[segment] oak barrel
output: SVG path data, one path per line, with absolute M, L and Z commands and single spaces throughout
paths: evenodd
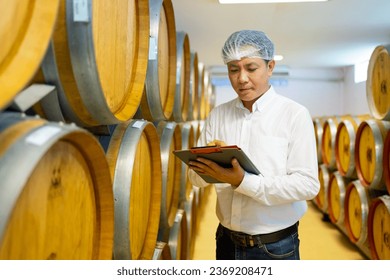
M 384 142 L 383 155 L 383 175 L 385 183 L 387 190 L 388 193 L 390 193 L 390 131 L 388 131 Z
M 355 162 L 357 174 L 358 177 L 364 187 L 381 190 L 387 189 L 386 188 L 383 178 L 383 152 L 384 142 L 387 132 L 390 128 L 390 122 L 372 119 L 361 122 L 356 133 L 355 150 Z
M 168 121 L 161 121 L 155 124 L 159 137 L 160 143 L 162 170 L 162 193 L 160 217 L 158 236 L 158 241 L 168 242 L 169 232 L 174 223 L 177 211 L 179 207 L 180 189 L 181 173 L 182 161 L 172 153 L 175 150 L 180 150 L 182 146 L 182 141 L 181 128 L 177 123 Z
M 145 90 L 142 97 L 139 113 L 142 118 L 152 121 L 168 120 L 171 116 L 173 111 L 175 91 L 176 87 L 176 69 L 177 65 L 176 58 L 177 54 L 176 47 L 176 29 L 174 11 L 171 0 L 149 0 L 150 18 L 150 37 L 148 65 L 145 84 Z
M 0 0 L 0 7 L 1 14 L 0 27 L 0 36 L 1 40 L 0 57 L 0 110 L 4 109 L 11 103 L 14 98 L 29 82 L 39 67 L 44 56 L 50 40 L 56 21 L 60 0 L 52 0 L 30 1 L 26 0 L 20 1 L 12 1 Z
M 198 120 L 199 110 L 199 68 L 198 53 L 194 51 L 190 53 L 190 78 L 189 99 L 189 113 L 188 120 Z
M 66 119 L 83 127 L 114 124 L 130 120 L 136 112 L 139 106 L 143 92 L 147 68 L 149 49 L 149 5 L 148 0 L 132 0 L 98 1 L 86 0 L 88 1 L 60 1 L 59 13 L 51 44 L 42 65 L 43 74 L 47 83 L 56 85 L 61 109 Z
M 196 201 L 196 195 L 194 189 L 192 189 L 187 200 L 186 200 L 184 204 L 184 208 L 186 216 L 187 224 L 187 259 L 192 259 L 193 256 L 196 237 L 197 214 L 198 211 Z
M 376 198 L 370 203 L 368 219 L 368 236 L 370 247 L 371 255 L 371 259 L 390 260 L 390 195 L 384 195 Z
M 365 243 L 367 238 L 367 221 L 369 206 L 370 197 L 368 189 L 364 188 L 359 180 L 354 180 L 348 184 L 345 195 L 344 209 L 345 217 L 345 225 L 348 237 L 352 243 L 360 244 L 361 245 Z
M 369 108 L 371 113 L 376 119 L 385 120 L 390 120 L 390 58 L 389 54 L 390 50 L 390 45 L 378 45 L 374 50 L 370 58 L 367 72 L 366 91 L 366 95 Z
M 337 169 L 335 153 L 336 147 L 336 140 L 337 128 L 339 124 L 342 120 L 351 117 L 348 115 L 341 116 L 336 116 L 328 117 L 323 123 L 323 132 L 321 144 L 322 162 L 331 170 L 335 170 Z
M 344 204 L 346 188 L 351 180 L 342 176 L 339 171 L 335 171 L 330 175 L 329 185 L 327 194 L 328 208 L 329 218 L 333 224 L 337 225 L 341 230 L 345 231 L 344 222 Z
M 316 117 L 312 119 L 314 128 L 316 142 L 317 154 L 317 160 L 319 164 L 323 163 L 322 156 L 322 144 L 323 128 L 323 124 L 326 119 L 326 117 Z
M 113 255 L 115 259 L 129 259 L 133 260 L 146 259 L 152 259 L 157 240 L 162 192 L 162 180 L 161 163 L 159 139 L 155 126 L 150 122 L 143 120 L 133 120 L 117 125 L 111 137 L 107 152 L 107 158 L 113 180 L 113 187 L 115 202 L 115 223 L 114 246 Z
M 206 117 L 207 100 L 206 95 L 206 80 L 208 77 L 208 70 L 207 72 L 206 67 L 203 62 L 198 61 L 198 70 L 199 74 L 198 85 L 198 119 L 203 121 Z
M 193 145 L 197 146 L 197 142 L 200 136 L 200 134 L 204 124 L 204 120 L 200 120 L 196 121 L 191 121 L 191 123 L 193 127 L 195 132 L 194 139 L 195 144 Z
M 180 193 L 179 200 L 179 205 L 182 205 L 188 199 L 190 194 L 192 190 L 192 184 L 191 184 L 187 175 L 188 170 L 188 166 L 183 162 L 182 161 L 181 166 L 182 166 L 181 171 Z M 195 129 L 191 123 L 190 122 L 186 122 L 180 124 L 182 140 L 182 149 L 189 149 L 195 146 Z
M 44 120 L 6 113 L 1 113 L 0 118 L 0 139 L 2 144 L 0 150 L 0 175 L 2 182 L 0 189 L 0 259 L 60 259 L 64 260 L 101 259 L 111 259 L 114 233 L 114 205 L 111 176 L 104 152 L 96 138 L 88 132 L 75 126 L 49 122 Z
M 370 118 L 370 115 L 361 115 L 359 116 L 352 116 L 344 119 L 338 124 L 337 129 L 335 143 L 335 154 L 337 169 L 342 176 L 355 179 L 357 176 L 356 172 L 354 154 L 355 148 L 356 132 L 359 126 L 362 121 Z
M 184 209 L 178 209 L 175 218 L 174 223 L 170 230 L 169 237 L 169 241 L 168 243 L 170 248 L 171 254 L 173 260 L 187 260 L 187 241 L 188 243 L 187 236 L 187 225 L 186 214 Z
M 211 110 L 215 105 L 215 94 L 211 78 L 210 72 L 202 62 L 198 62 L 199 74 L 199 81 L 198 104 L 199 102 L 198 109 L 198 120 L 205 120 Z
M 318 168 L 318 175 L 320 184 L 320 188 L 319 192 L 315 198 L 314 201 L 317 206 L 323 213 L 327 213 L 328 211 L 328 205 L 327 196 L 330 177 L 330 172 L 326 165 L 324 164 L 320 164 Z
M 176 67 L 176 86 L 174 102 L 174 106 L 173 113 L 171 117 L 171 120 L 179 122 L 190 120 L 190 114 L 189 110 L 190 110 L 191 101 L 189 97 L 190 85 L 190 75 L 191 65 L 190 44 L 189 37 L 187 33 L 183 31 L 177 31 L 176 34 L 177 66 Z
M 155 251 L 154 250 L 153 260 L 172 260 L 171 252 L 169 246 L 169 244 L 165 242 L 158 241 L 156 244 Z

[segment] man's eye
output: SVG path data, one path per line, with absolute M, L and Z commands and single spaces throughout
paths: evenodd
M 229 69 L 229 73 L 235 73 L 239 71 L 236 69 Z
M 253 72 L 257 70 L 257 68 L 252 68 L 248 69 L 249 72 Z

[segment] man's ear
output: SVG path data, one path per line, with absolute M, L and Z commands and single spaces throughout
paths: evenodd
M 268 62 L 268 70 L 272 72 L 274 70 L 275 64 L 275 60 L 272 60 Z

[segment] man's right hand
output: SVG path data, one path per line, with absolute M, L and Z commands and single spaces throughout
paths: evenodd
M 209 146 L 227 146 L 227 145 L 224 141 L 220 140 L 214 140 L 210 142 L 206 145 Z

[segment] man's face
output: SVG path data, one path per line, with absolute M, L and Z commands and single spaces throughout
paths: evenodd
M 263 59 L 259 58 L 242 58 L 244 59 L 229 62 L 227 65 L 229 78 L 233 88 L 236 92 L 242 101 L 251 101 L 259 97 L 268 90 L 269 86 L 269 79 L 271 76 L 275 63 L 274 59 L 267 64 Z

